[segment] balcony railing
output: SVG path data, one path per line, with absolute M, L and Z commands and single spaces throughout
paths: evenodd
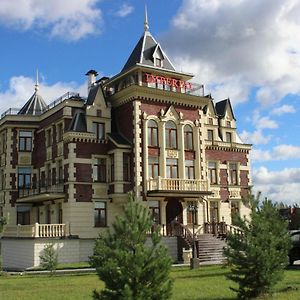
M 208 189 L 208 185 L 207 181 L 194 179 L 189 179 L 167 178 L 163 178 L 159 176 L 156 178 L 152 178 L 148 180 L 148 191 L 158 190 L 171 191 L 207 191 Z
M 8 237 L 33 237 L 37 238 L 41 237 L 46 238 L 50 238 L 65 237 L 70 235 L 69 228 L 68 224 L 44 224 L 34 223 L 36 224 L 28 225 L 18 225 L 20 224 L 13 226 L 11 225 L 5 226 L 5 230 L 3 234 L 3 236 Z
M 60 193 L 64 193 L 64 183 L 63 179 L 58 179 L 54 180 L 46 181 L 48 180 L 33 182 L 31 185 L 20 188 L 19 189 L 19 198 L 22 198 L 46 193 L 49 194 L 53 193 L 57 194 Z
M 80 93 L 68 92 L 66 93 L 54 101 L 49 104 L 44 110 L 38 110 L 34 111 L 33 115 L 39 115 L 49 110 L 63 102 L 63 101 L 71 99 L 77 101 L 82 101 L 86 100 L 82 98 L 79 94 Z M 0 119 L 4 118 L 7 115 L 18 115 L 21 108 L 10 108 L 1 114 L 1 118 Z

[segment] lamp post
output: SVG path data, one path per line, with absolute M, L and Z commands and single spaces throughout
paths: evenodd
M 188 206 L 188 210 L 192 213 L 192 232 L 193 238 L 192 253 L 192 257 L 190 263 L 190 267 L 191 269 L 198 268 L 199 266 L 199 260 L 197 257 L 196 236 L 195 238 L 195 225 L 196 215 L 198 208 L 195 204 L 191 204 Z

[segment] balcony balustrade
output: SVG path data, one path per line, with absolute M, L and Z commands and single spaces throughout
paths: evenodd
M 207 181 L 194 179 L 189 179 L 167 178 L 163 178 L 159 176 L 156 178 L 152 178 L 148 180 L 148 191 L 160 190 L 167 191 L 193 191 L 197 192 L 202 191 L 207 191 L 208 189 L 208 185 Z
M 4 237 L 18 237 L 47 238 L 51 238 L 66 237 L 70 235 L 69 231 L 69 227 L 68 224 L 44 224 L 34 223 L 36 224 L 28 225 L 9 225 L 5 226 L 5 230 L 3 234 Z

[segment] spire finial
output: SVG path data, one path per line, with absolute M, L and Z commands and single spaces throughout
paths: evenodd
M 35 92 L 37 93 L 39 89 L 38 74 L 38 68 L 36 71 L 36 77 Z
M 145 4 L 145 17 L 144 26 L 144 30 L 145 32 L 149 30 L 148 17 L 147 11 L 147 7 Z

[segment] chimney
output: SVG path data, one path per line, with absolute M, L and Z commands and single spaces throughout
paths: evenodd
M 94 84 L 96 81 L 96 76 L 99 74 L 94 70 L 89 70 L 86 74 L 87 77 L 88 75 L 88 95 L 89 93 L 91 88 Z

